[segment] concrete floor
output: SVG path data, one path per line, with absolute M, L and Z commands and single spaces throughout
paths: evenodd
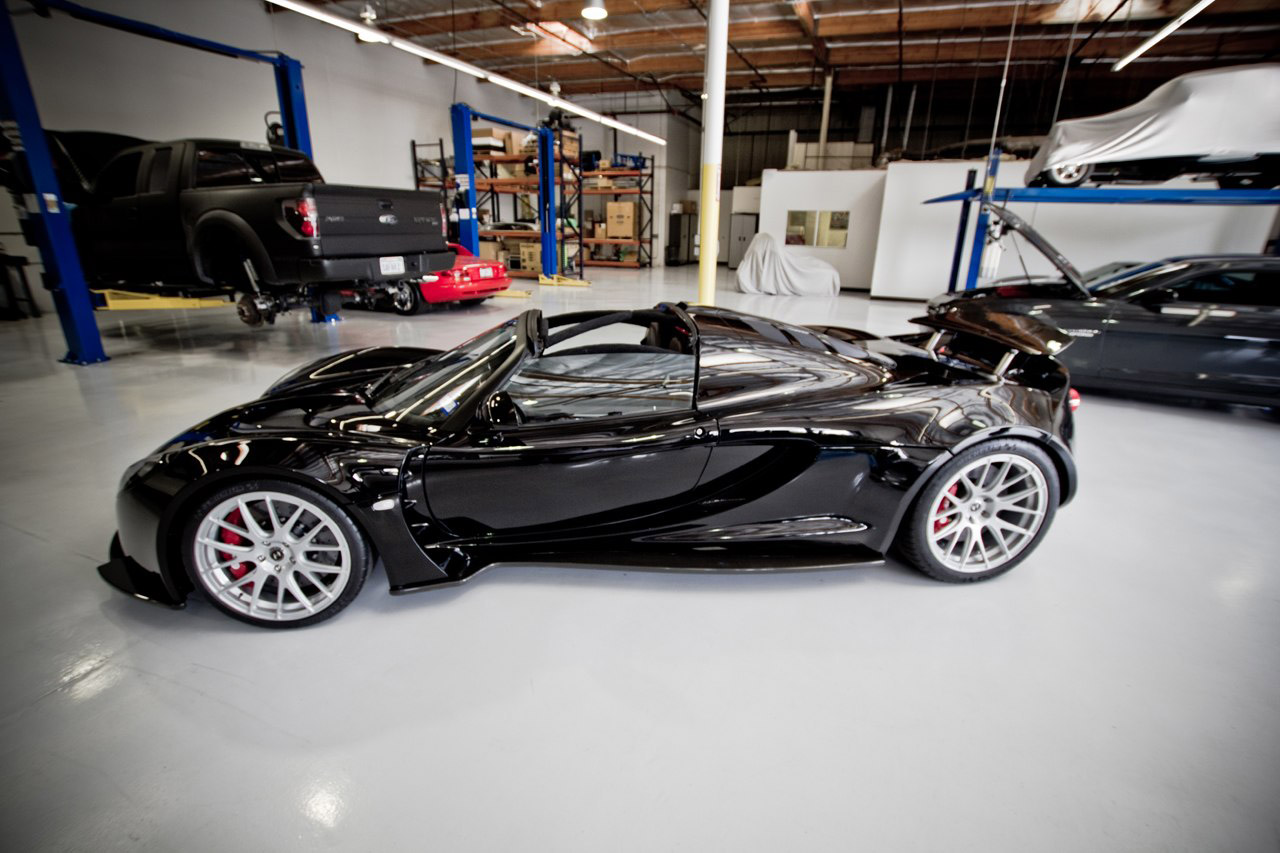
M 1256 416 L 1087 396 L 1078 419 L 1082 489 L 1030 561 L 994 583 L 959 587 L 934 583 L 897 564 L 795 576 L 688 576 L 523 567 L 500 568 L 464 587 L 391 598 L 379 572 L 347 612 L 315 629 L 267 633 L 228 619 L 198 600 L 176 613 L 113 592 L 95 574 L 114 528 L 112 497 L 123 467 L 203 416 L 257 394 L 284 371 L 323 352 L 387 341 L 448 346 L 532 304 L 551 311 L 693 298 L 693 269 L 597 274 L 596 285 L 415 318 L 353 312 L 337 327 L 312 326 L 298 313 L 257 331 L 240 325 L 229 310 L 99 315 L 111 362 L 93 367 L 65 367 L 56 318 L 0 325 L 0 552 L 5 554 L 0 612 L 0 835 L 7 850 L 479 850 L 1275 851 L 1280 830 L 1280 559 L 1280 428 Z M 802 322 L 830 321 L 895 333 L 922 307 L 844 296 L 828 299 L 749 297 L 723 292 L 721 303 Z

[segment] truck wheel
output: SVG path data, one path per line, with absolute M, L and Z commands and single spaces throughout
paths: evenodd
M 251 294 L 244 294 L 238 301 L 236 305 L 237 314 L 240 320 L 250 327 L 258 327 L 264 324 L 265 318 L 259 309 L 254 298 Z
M 390 292 L 390 304 L 393 311 L 398 314 L 404 316 L 417 315 L 425 310 L 426 303 L 421 294 L 421 289 L 417 282 L 411 281 L 399 281 Z

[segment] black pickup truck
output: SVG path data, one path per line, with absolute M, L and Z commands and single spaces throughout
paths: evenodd
M 260 143 L 213 140 L 182 140 L 133 146 L 120 151 L 95 175 L 89 194 L 74 211 L 75 232 L 88 278 L 97 286 L 137 290 L 240 292 L 240 318 L 254 325 L 295 304 L 316 304 L 333 285 L 387 287 L 453 266 L 453 255 L 445 241 L 442 201 L 438 193 L 325 184 L 314 164 L 300 151 Z

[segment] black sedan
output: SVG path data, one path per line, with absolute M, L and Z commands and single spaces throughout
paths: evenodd
M 195 589 L 232 617 L 267 627 L 301 626 L 331 617 L 354 598 L 379 557 L 394 593 L 460 582 L 498 561 L 577 563 L 677 570 L 795 570 L 875 561 L 894 544 L 913 565 L 943 582 L 977 581 L 1004 573 L 1029 556 L 1076 487 L 1069 374 L 1053 356 L 1071 340 L 1060 331 L 1030 318 L 921 318 L 931 332 L 896 341 L 835 327 L 799 327 L 727 310 L 664 303 L 651 310 L 586 312 L 546 318 L 530 310 L 446 352 L 407 348 L 373 348 L 326 357 L 284 376 L 259 399 L 212 417 L 172 440 L 125 472 L 118 499 L 119 532 L 102 577 L 135 596 L 180 607 Z
M 1104 280 L 1090 282 L 1016 214 L 994 205 L 990 211 L 1053 261 L 1062 273 L 1060 280 L 1001 284 L 940 296 L 929 302 L 930 315 L 939 316 L 966 306 L 1039 318 L 1059 327 L 1078 340 L 1063 357 L 1075 386 L 1275 407 L 1280 405 L 1280 257 L 1257 255 L 1196 256 L 1172 258 L 1131 268 Z

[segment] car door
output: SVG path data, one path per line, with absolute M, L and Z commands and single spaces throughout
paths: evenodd
M 92 276 L 106 283 L 130 278 L 134 259 L 139 256 L 138 185 L 143 152 L 136 150 L 121 154 L 108 163 L 94 181 L 93 195 L 83 214 L 81 236 L 86 248 Z
M 178 207 L 179 148 L 166 145 L 154 147 L 142 161 L 138 193 L 135 199 L 138 227 L 138 255 L 145 260 L 147 267 L 145 279 L 163 281 L 167 283 L 184 283 L 194 280 L 194 272 L 190 267 L 185 238 Z
M 425 457 L 423 482 L 430 514 L 455 536 L 492 543 L 549 540 L 626 531 L 643 525 L 645 518 L 689 500 L 700 479 L 716 434 L 716 420 L 693 409 L 693 357 L 685 354 L 644 352 L 618 353 L 585 351 L 530 359 L 500 392 L 483 406 L 471 428 L 432 446 Z
M 1264 269 L 1236 269 L 1220 265 L 1209 269 L 1201 269 L 1173 283 L 1141 291 L 1114 305 L 1104 344 L 1104 376 L 1134 387 L 1149 384 L 1172 390 L 1184 390 L 1209 397 L 1250 395 L 1269 388 L 1272 395 L 1280 392 L 1280 358 L 1277 307 L 1264 303 L 1275 300 L 1275 272 Z

